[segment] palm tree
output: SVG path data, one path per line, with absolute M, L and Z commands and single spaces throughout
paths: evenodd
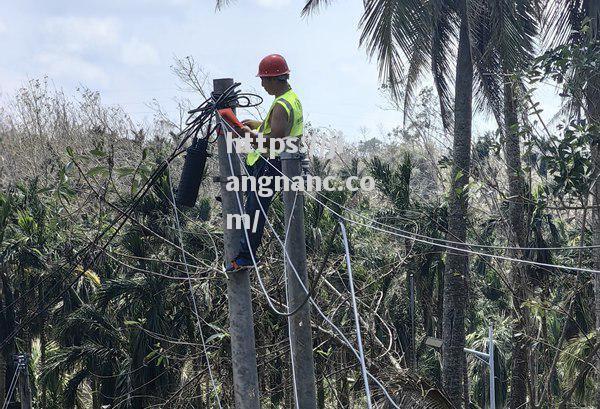
M 434 1 L 430 2 L 373 0 L 365 2 L 365 13 L 362 20 L 363 33 L 361 40 L 371 55 L 377 55 L 382 77 L 391 84 L 393 93 L 398 96 L 397 88 L 405 82 L 405 112 L 407 112 L 414 85 L 426 63 L 430 61 L 432 74 L 438 93 L 443 122 L 447 130 L 451 128 L 449 118 L 451 97 L 448 82 L 450 47 L 457 36 L 458 42 L 454 99 L 454 122 L 453 163 L 449 196 L 448 235 L 453 240 L 464 241 L 466 237 L 468 198 L 467 185 L 469 181 L 473 84 L 475 78 L 479 94 L 496 115 L 499 125 L 503 125 L 506 138 L 505 150 L 510 197 L 518 199 L 510 202 L 511 225 L 516 244 L 524 246 L 527 238 L 524 209 L 525 185 L 521 166 L 515 85 L 507 80 L 509 75 L 526 64 L 533 55 L 533 38 L 536 33 L 535 17 L 536 0 L 477 2 L 456 2 Z M 444 387 L 456 405 L 465 386 L 459 374 L 464 372 L 464 312 L 467 292 L 468 258 L 462 254 L 448 254 L 444 284 L 444 318 L 443 379 Z M 524 341 L 521 336 L 515 343 L 517 347 L 513 359 L 512 405 L 517 408 L 526 400 L 525 380 L 527 372 Z M 514 286 L 524 290 L 525 275 L 521 268 L 514 266 Z M 324 1 L 310 0 L 303 11 L 308 12 L 319 6 Z M 520 320 L 521 324 L 515 328 L 514 334 L 521 334 L 525 324 Z M 402 63 L 403 57 L 409 61 L 406 68 Z M 464 402 L 469 400 L 465 391 Z
M 524 86 L 516 78 L 515 73 L 525 68 L 534 56 L 534 43 L 537 32 L 537 0 L 522 0 L 514 1 L 494 0 L 489 2 L 486 10 L 474 10 L 479 15 L 474 20 L 477 25 L 476 30 L 480 32 L 476 58 L 479 69 L 485 73 L 481 87 L 489 106 L 493 112 L 504 135 L 504 152 L 509 189 L 509 223 L 511 230 L 509 241 L 513 246 L 526 247 L 529 235 L 527 230 L 528 218 L 525 213 L 525 198 L 527 194 L 527 187 L 521 162 L 520 131 L 518 117 L 519 105 L 516 92 Z M 528 363 L 527 358 L 527 339 L 524 335 L 528 329 L 527 319 L 528 311 L 521 304 L 528 294 L 527 268 L 519 263 L 512 263 L 512 286 L 515 291 L 513 302 L 513 315 L 516 323 L 513 329 L 513 341 L 510 408 L 524 407 L 527 399 Z M 522 259 L 528 255 L 518 250 L 514 257 Z
M 473 68 L 467 2 L 463 0 L 458 2 L 439 0 L 424 3 L 416 0 L 367 0 L 361 23 L 362 29 L 361 44 L 366 46 L 368 53 L 377 57 L 381 76 L 390 87 L 393 95 L 399 97 L 401 84 L 405 84 L 405 102 L 410 101 L 418 80 L 429 62 L 440 102 L 440 109 L 445 130 L 454 130 L 453 158 L 448 215 L 448 236 L 455 240 L 466 241 L 467 185 L 469 181 L 473 87 Z M 451 402 L 458 407 L 463 407 L 468 399 L 465 380 L 466 370 L 464 349 L 465 343 L 465 331 L 464 327 L 468 274 L 468 257 L 464 254 L 448 254 L 444 277 L 442 384 Z M 452 50 L 456 38 L 458 38 L 458 53 L 456 57 L 456 72 L 454 102 L 454 122 L 450 121 L 451 111 L 450 70 Z M 305 4 L 304 14 L 315 10 L 327 1 L 311 0 Z M 408 68 L 403 60 L 408 60 Z
M 565 44 L 577 45 L 597 44 L 600 39 L 600 5 L 598 1 L 592 0 L 563 0 L 555 2 L 548 1 L 545 10 L 547 24 L 543 33 L 550 46 Z M 571 71 L 571 79 L 577 79 L 580 86 L 580 97 L 576 95 L 567 102 L 571 105 L 570 113 L 578 116 L 582 108 L 588 124 L 600 124 L 600 77 L 595 69 L 583 75 L 577 70 Z M 600 149 L 597 142 L 592 147 L 592 160 L 595 171 L 596 178 L 591 191 L 593 208 L 592 213 L 593 245 L 600 245 L 600 185 L 597 181 L 600 164 Z M 596 330 L 600 332 L 600 276 L 595 275 L 594 280 Z M 600 359 L 597 359 L 596 364 L 597 389 L 596 396 L 596 406 L 600 406 Z M 596 249 L 593 256 L 595 268 L 600 268 L 600 249 Z M 587 26 L 587 34 L 583 29 Z
M 600 79 L 596 74 L 589 83 L 586 92 L 587 111 L 590 122 L 600 125 Z M 587 13 L 591 20 L 590 41 L 600 41 L 600 4 L 596 1 L 589 1 Z M 594 236 L 593 245 L 600 245 L 600 187 L 598 183 L 594 183 L 593 200 L 594 208 L 593 213 L 594 227 Z M 596 330 L 600 334 L 600 276 L 596 274 L 594 278 L 595 300 Z M 600 406 L 600 357 L 596 361 L 596 406 Z M 597 144 L 594 147 L 594 155 L 593 157 L 596 168 L 600 168 L 600 150 Z M 595 255 L 595 267 L 600 269 L 600 250 L 596 250 Z

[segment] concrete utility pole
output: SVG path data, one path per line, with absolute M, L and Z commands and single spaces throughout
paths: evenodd
M 285 249 L 289 257 L 285 257 L 287 276 L 288 308 L 293 312 L 305 299 L 308 286 L 306 259 L 306 249 L 304 227 L 304 197 L 302 192 L 283 191 L 283 198 L 285 209 L 285 225 L 288 230 L 286 237 Z M 294 315 L 288 317 L 288 321 L 292 352 L 292 362 L 296 383 L 295 388 L 296 408 L 305 409 L 316 409 L 316 390 L 310 312 L 310 303 L 306 302 Z M 296 153 L 282 152 L 281 157 L 283 174 L 290 179 L 301 174 L 301 155 Z M 303 288 L 289 262 L 291 261 L 304 285 Z
M 249 269 L 239 271 L 228 274 L 227 283 L 233 376 L 236 409 L 259 409 L 260 407 L 253 313 L 250 290 Z M 239 177 L 241 173 L 238 159 L 235 152 L 228 153 L 224 137 L 218 137 L 218 146 L 224 239 L 224 259 L 226 266 L 237 256 L 242 230 L 227 227 L 227 215 L 240 213 L 238 198 L 241 203 L 240 192 L 226 191 L 226 177 L 232 176 L 230 161 L 233 166 L 234 174 Z M 213 84 L 215 97 L 220 95 L 233 84 L 233 79 L 227 78 L 225 79 L 214 79 Z
M 23 354 L 24 355 L 18 355 L 17 358 L 18 365 L 20 369 L 19 389 L 21 404 L 21 409 L 32 409 L 32 399 L 30 383 L 29 379 L 28 360 L 28 356 Z

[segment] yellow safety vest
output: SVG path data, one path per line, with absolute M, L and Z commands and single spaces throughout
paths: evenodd
M 271 115 L 276 104 L 281 105 L 285 110 L 288 116 L 290 127 L 288 134 L 291 137 L 301 137 L 303 133 L 303 114 L 302 105 L 296 93 L 291 89 L 286 92 L 274 100 L 269 110 L 265 119 L 257 131 L 267 137 L 271 134 Z M 255 150 L 247 155 L 246 164 L 250 166 L 257 162 L 261 155 L 258 151 Z

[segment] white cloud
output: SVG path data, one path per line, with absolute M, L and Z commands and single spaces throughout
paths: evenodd
M 264 8 L 271 9 L 280 9 L 290 4 L 291 4 L 291 0 L 255 0 L 258 5 Z
M 67 79 L 71 79 L 75 78 L 79 81 L 93 84 L 108 85 L 109 78 L 102 68 L 79 57 L 70 54 L 62 53 L 57 53 L 43 52 L 37 56 L 36 60 L 44 67 L 44 72 L 48 74 L 51 78 Z
M 83 50 L 100 46 L 107 46 L 115 44 L 118 40 L 118 34 L 119 26 L 117 21 L 113 18 L 79 17 L 50 17 L 45 20 L 44 26 L 46 33 L 50 35 L 52 40 L 65 49 L 72 52 L 78 52 Z
M 160 60 L 158 51 L 151 45 L 143 42 L 135 38 L 131 38 L 127 43 L 123 44 L 121 51 L 121 58 L 124 63 L 131 66 L 144 65 L 156 65 Z
M 4 33 L 8 31 L 8 29 L 5 23 L 1 20 L 0 21 L 0 34 Z

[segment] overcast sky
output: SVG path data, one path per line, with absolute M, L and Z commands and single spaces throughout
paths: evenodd
M 303 101 L 306 118 L 316 125 L 342 129 L 349 139 L 358 138 L 360 126 L 368 127 L 371 136 L 378 136 L 381 129 L 387 130 L 401 122 L 401 114 L 381 109 L 385 102 L 378 92 L 379 82 L 375 63 L 369 61 L 364 50 L 358 47 L 358 24 L 362 9 L 362 0 L 339 0 L 312 17 L 303 18 L 299 16 L 304 0 L 240 0 L 216 13 L 213 0 L 105 0 L 67 1 L 0 0 L 0 47 L 2 54 L 0 61 L 0 90 L 5 98 L 27 80 L 48 75 L 55 85 L 71 95 L 80 84 L 99 91 L 106 103 L 122 105 L 137 121 L 153 115 L 147 104 L 154 98 L 171 113 L 175 114 L 174 96 L 190 96 L 177 90 L 177 80 L 170 70 L 174 57 L 190 55 L 214 77 L 232 77 L 241 82 L 246 90 L 257 91 L 267 97 L 255 76 L 259 60 L 266 54 L 277 52 L 285 55 L 292 71 L 291 83 Z M 490 122 L 477 117 L 475 129 L 491 128 Z

